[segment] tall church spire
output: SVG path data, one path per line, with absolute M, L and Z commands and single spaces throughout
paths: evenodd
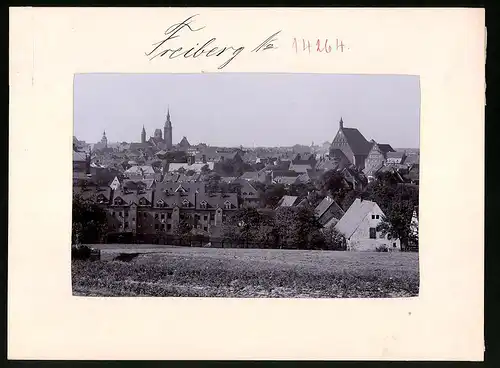
M 164 126 L 164 131 L 163 138 L 166 145 L 166 149 L 168 150 L 172 149 L 172 124 L 170 118 L 170 113 L 169 108 L 168 106 L 166 120 Z
M 171 123 L 170 116 L 169 108 L 168 106 L 167 113 L 165 124 L 165 127 L 171 127 Z
M 146 141 L 146 133 L 144 125 L 143 126 L 141 134 L 141 143 L 145 143 Z
M 339 123 L 339 127 L 341 130 L 344 126 L 343 123 L 344 125 L 343 120 L 341 116 Z

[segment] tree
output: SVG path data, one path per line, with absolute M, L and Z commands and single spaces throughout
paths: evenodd
M 211 173 L 207 179 L 206 189 L 208 193 L 216 193 L 220 191 L 221 178 L 220 175 L 219 175 L 215 173 Z
M 319 232 L 322 227 L 317 218 L 312 207 L 306 205 L 302 207 L 281 207 L 276 210 L 276 216 L 275 225 L 282 245 L 291 246 L 300 249 L 310 249 L 317 246 L 317 240 L 321 238 L 321 234 Z
M 100 242 L 106 232 L 107 226 L 107 218 L 105 210 L 91 200 L 93 199 L 85 199 L 77 194 L 73 196 L 72 219 L 72 244 L 91 244 Z
M 380 231 L 382 236 L 387 236 L 392 239 L 400 239 L 402 251 L 406 249 L 410 242 L 418 242 L 418 232 L 415 233 L 412 228 L 412 223 L 413 207 L 409 201 L 398 202 L 393 202 L 385 216 L 382 217 L 382 221 L 377 227 L 377 231 Z
M 189 170 L 185 173 L 187 176 L 192 176 L 196 174 L 196 171 L 191 169 Z
M 285 186 L 282 184 L 271 184 L 264 187 L 264 191 L 260 192 L 261 205 L 264 207 L 273 208 L 277 205 L 279 201 L 286 193 Z
M 323 190 L 332 194 L 333 195 L 338 191 L 345 188 L 345 180 L 341 172 L 336 170 L 328 170 L 321 176 L 320 180 L 320 184 Z
M 208 174 L 210 171 L 209 166 L 210 165 L 206 164 L 205 165 L 201 167 L 201 173 L 204 174 Z
M 324 228 L 322 232 L 324 237 L 325 243 L 325 249 L 330 250 L 346 250 L 346 240 L 343 234 L 336 230 L 334 226 L 330 226 L 325 228 Z
M 177 225 L 174 228 L 173 234 L 178 237 L 181 241 L 187 238 L 192 228 L 192 227 L 191 223 L 187 220 L 185 219 L 181 219 Z

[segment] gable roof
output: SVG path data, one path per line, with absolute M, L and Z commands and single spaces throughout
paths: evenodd
M 142 185 L 144 189 L 149 190 L 153 188 L 155 183 L 155 179 L 147 179 L 137 180 L 127 179 L 123 181 L 122 186 L 131 190 L 132 190 L 136 189 Z
M 249 180 L 257 180 L 259 177 L 259 172 L 255 171 L 256 172 L 244 172 L 240 177 L 240 179 Z
M 372 201 L 366 200 L 362 200 L 357 198 L 352 204 L 339 221 L 335 224 L 335 229 L 342 233 L 348 240 L 351 236 L 359 226 L 363 220 L 369 212 L 375 209 L 380 209 L 376 203 Z
M 166 191 L 170 193 L 181 192 L 194 193 L 198 190 L 199 193 L 205 193 L 205 184 L 202 182 L 163 182 L 156 185 L 156 191 Z
M 86 162 L 87 160 L 87 155 L 83 152 L 73 151 L 73 162 Z
M 81 187 L 73 186 L 73 195 L 79 195 L 85 200 L 89 200 L 93 201 L 97 200 L 97 196 L 103 195 L 108 203 L 111 198 L 111 188 L 103 186 L 93 186 Z
M 124 206 L 129 206 L 133 203 L 138 204 L 141 198 L 145 198 L 150 204 L 152 201 L 152 191 L 146 191 L 130 190 L 123 189 L 115 191 L 113 198 L 113 204 L 116 198 L 121 198 L 125 202 Z
M 282 197 L 278 203 L 277 207 L 290 207 L 294 205 L 298 198 L 297 196 L 290 196 L 286 195 Z
M 214 162 L 207 162 L 205 163 L 195 163 L 191 164 L 187 163 L 170 163 L 168 166 L 168 172 L 174 172 L 179 170 L 182 168 L 187 171 L 192 170 L 196 172 L 201 172 L 201 169 L 205 166 L 207 166 L 209 170 L 213 170 L 214 168 Z
M 388 144 L 377 144 L 379 148 L 382 152 L 385 155 L 390 152 L 395 152 L 395 150 Z
M 392 152 L 388 152 L 387 154 L 387 158 L 401 159 L 405 157 L 405 152 L 398 151 L 394 151 Z
M 153 175 L 156 173 L 152 166 L 148 165 L 145 165 L 141 166 L 133 166 L 127 170 L 126 169 L 125 174 L 142 175 Z
M 340 128 L 345 137 L 354 155 L 367 155 L 371 149 L 372 143 L 368 142 L 358 129 L 354 128 Z
M 188 146 L 189 148 L 190 144 L 185 136 L 184 136 L 181 141 L 180 140 L 179 146 Z
M 315 209 L 315 213 L 317 214 L 318 218 L 321 218 L 330 207 L 335 206 L 337 210 L 339 215 L 341 216 L 345 213 L 344 212 L 336 202 L 334 199 L 329 196 L 326 196 Z
M 307 171 L 312 169 L 312 165 L 310 164 L 294 164 L 292 163 L 289 168 L 290 171 L 294 171 L 300 173 L 306 173 Z
M 420 154 L 408 154 L 405 160 L 405 164 L 410 165 L 415 164 L 419 164 Z

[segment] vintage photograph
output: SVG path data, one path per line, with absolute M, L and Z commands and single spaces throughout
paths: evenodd
M 355 75 L 280 73 L 122 74 L 75 74 L 74 84 L 73 180 L 71 266 L 73 296 L 128 296 L 272 298 L 379 298 L 414 297 L 419 295 L 419 247 L 418 234 L 419 212 L 420 84 L 418 76 L 394 75 Z

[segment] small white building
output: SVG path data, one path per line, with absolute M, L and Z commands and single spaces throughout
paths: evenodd
M 382 236 L 381 232 L 377 231 L 377 226 L 381 223 L 384 213 L 375 202 L 367 200 L 362 200 L 358 198 L 352 204 L 343 216 L 335 225 L 331 224 L 338 231 L 345 236 L 347 244 L 347 250 L 354 251 L 375 251 L 379 248 L 384 247 L 389 251 L 401 251 L 400 239 L 391 239 L 389 235 Z M 331 225 L 327 224 L 325 227 Z

